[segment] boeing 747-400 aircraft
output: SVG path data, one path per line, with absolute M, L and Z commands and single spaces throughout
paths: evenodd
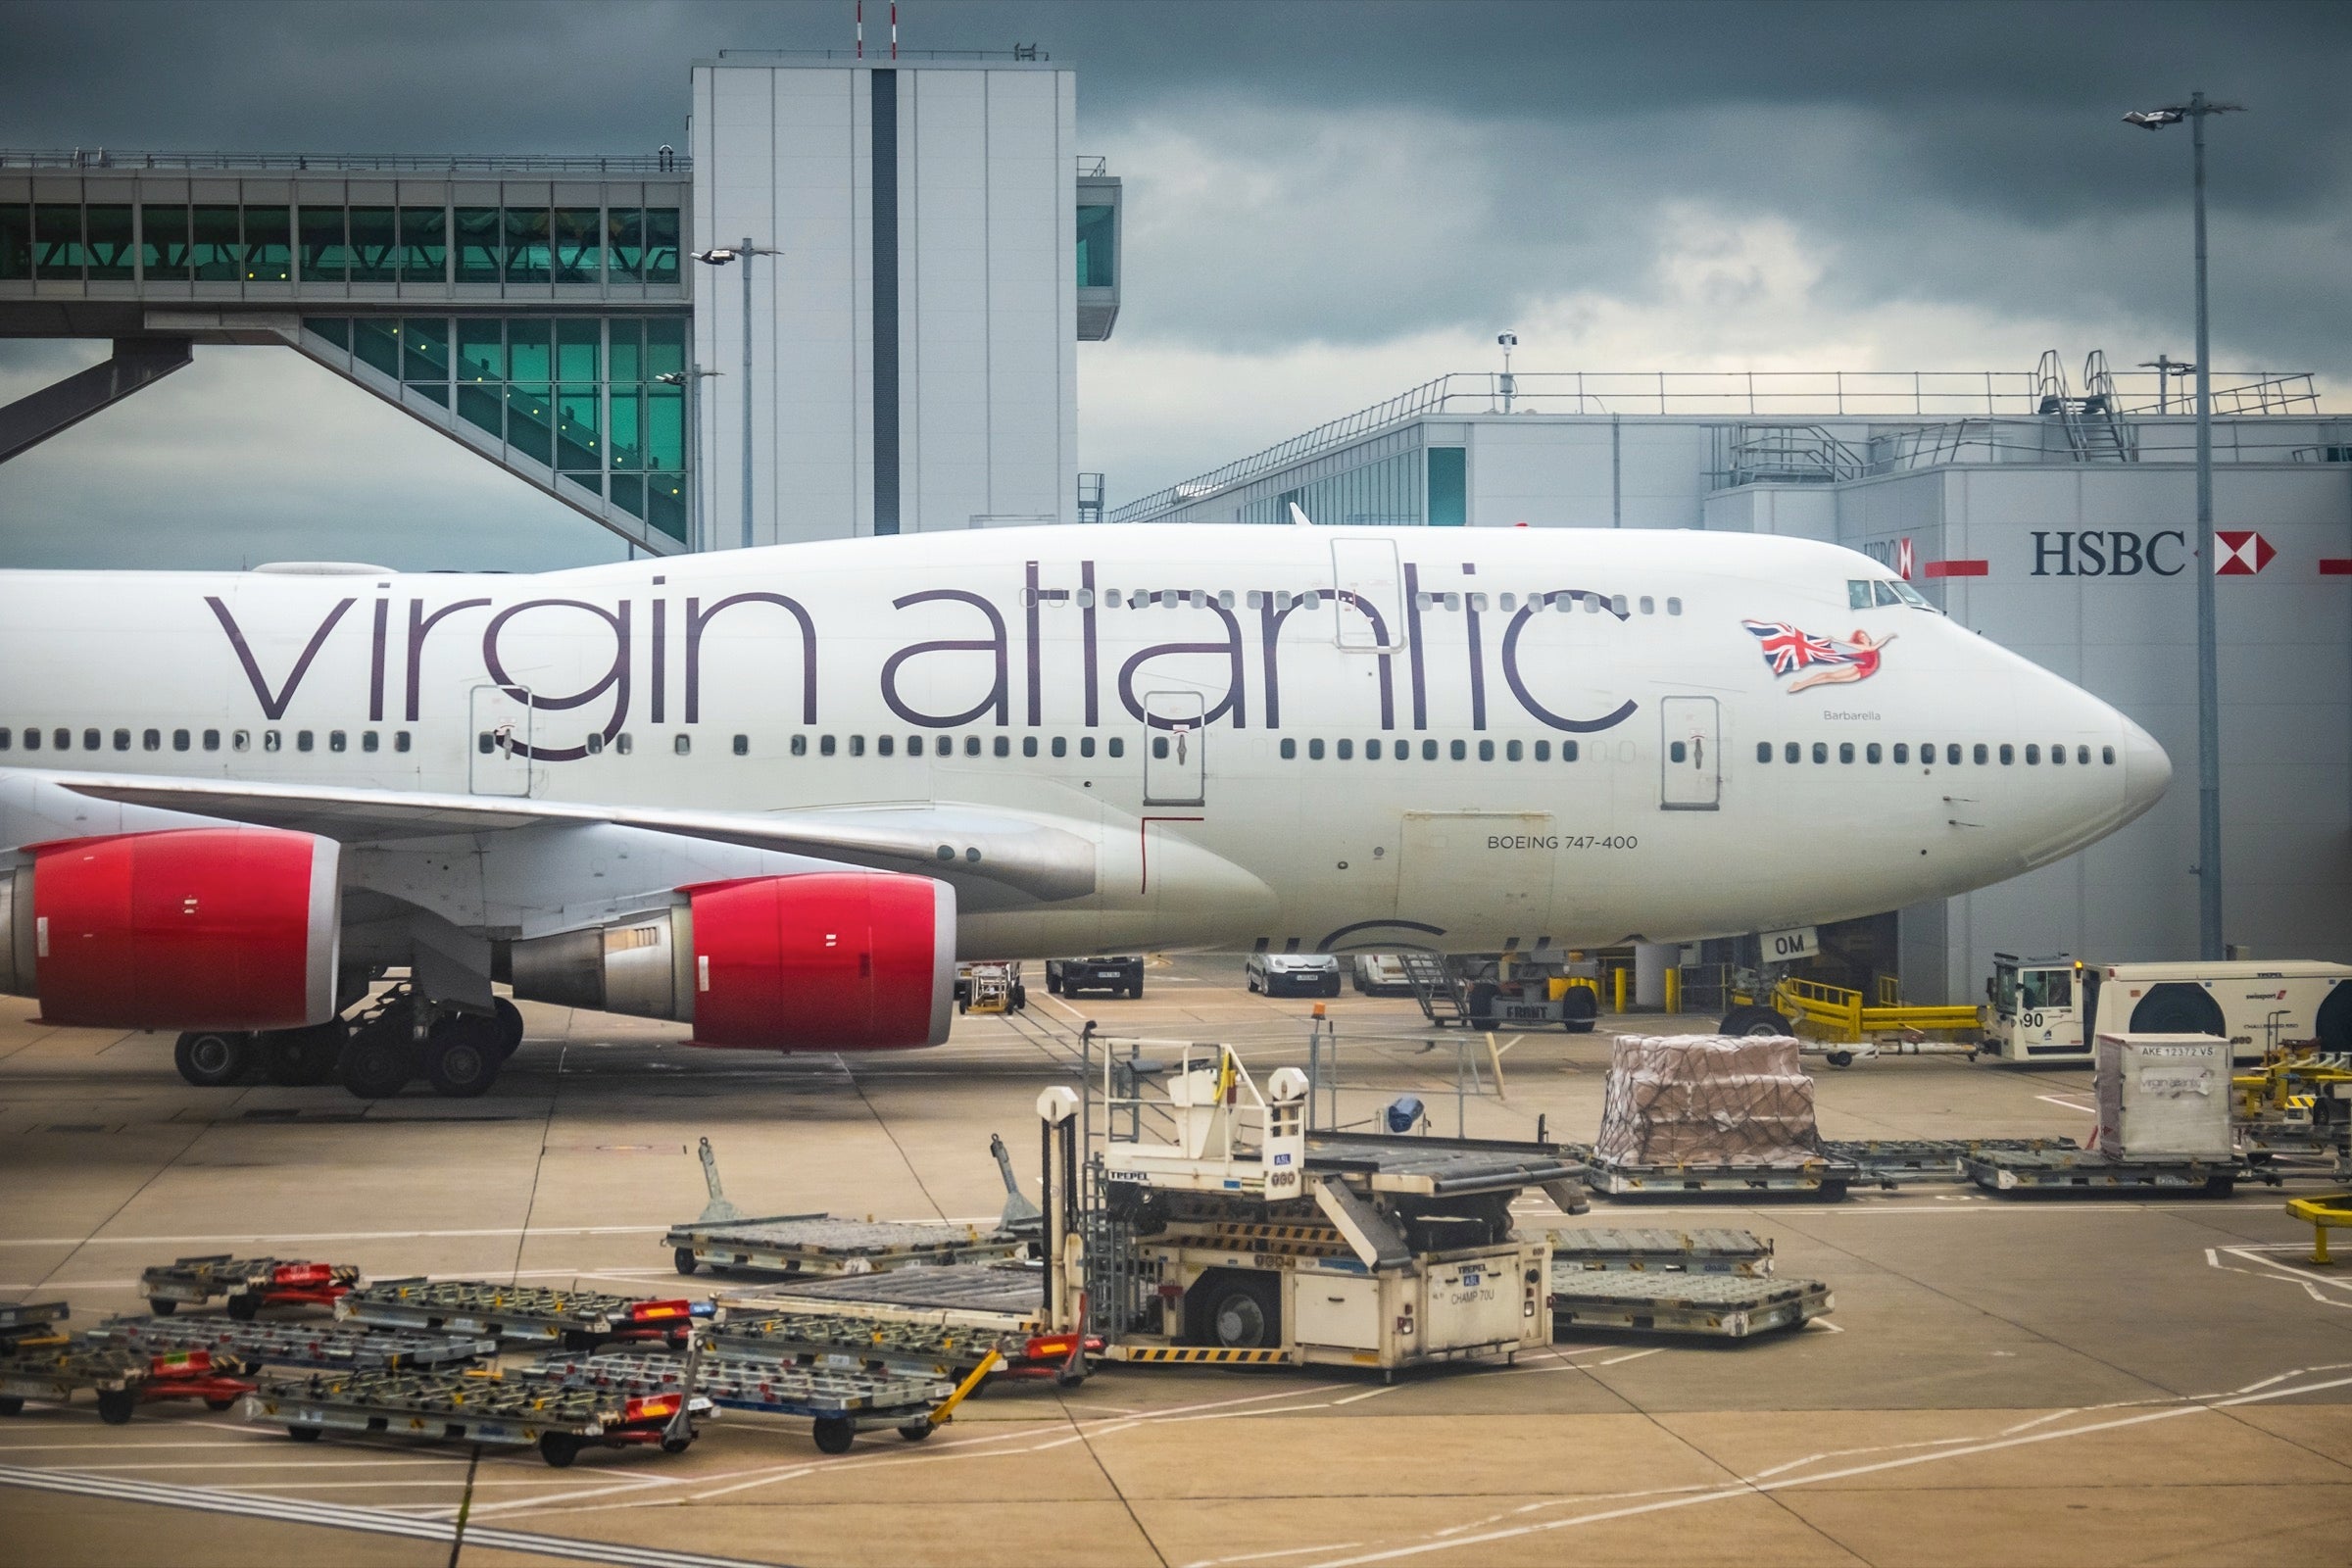
M 2112 707 L 1948 620 L 1877 563 L 1821 543 L 1729 533 L 1194 526 L 1043 527 L 824 542 L 519 576 L 408 575 L 358 564 L 302 564 L 240 573 L 0 571 L 0 991 L 34 997 L 53 1023 L 177 1032 L 182 1073 L 226 1082 L 260 1054 L 275 1076 L 386 1094 L 420 1071 L 450 1095 L 486 1089 L 520 1029 L 494 979 L 525 998 L 687 1022 L 707 1046 L 823 1051 L 924 1047 L 946 1037 L 956 960 L 1162 949 L 1308 951 L 1414 945 L 1463 953 L 1744 933 L 1871 913 L 1988 884 L 2075 852 L 2147 809 L 2170 778 L 2162 749 Z M 368 1000 L 393 968 L 410 972 L 396 1006 Z

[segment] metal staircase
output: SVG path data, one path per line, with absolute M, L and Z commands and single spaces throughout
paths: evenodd
M 1442 955 L 1423 949 L 1399 950 L 1397 956 L 1424 1013 L 1432 1023 L 1441 1027 L 1456 1023 L 1467 1026 L 1470 1020 L 1468 998 L 1461 981 Z
M 2057 351 L 2044 351 L 2036 370 L 2038 414 L 2056 416 L 2066 436 L 2075 462 L 2127 463 L 2137 461 L 2134 431 L 2118 410 L 2116 388 L 2102 350 L 2092 350 L 2086 357 L 2082 370 L 2083 393 L 2078 397 L 2071 393 Z

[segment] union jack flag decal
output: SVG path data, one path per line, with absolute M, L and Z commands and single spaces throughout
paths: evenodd
M 1877 673 L 1884 646 L 1895 639 L 1891 636 L 1874 641 L 1868 633 L 1858 628 L 1848 641 L 1814 635 L 1786 622 L 1769 622 L 1747 619 L 1741 625 L 1758 640 L 1763 658 L 1776 676 L 1803 675 L 1787 688 L 1792 693 L 1825 684 L 1855 682 Z

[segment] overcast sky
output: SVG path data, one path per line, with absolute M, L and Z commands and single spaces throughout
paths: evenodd
M 2352 382 L 2351 6 L 2325 4 L 1602 4 L 904 0 L 906 48 L 993 49 L 1033 42 L 1078 71 L 1080 141 L 1125 179 L 1123 310 L 1112 341 L 1080 346 L 1080 466 L 1106 471 L 1114 505 L 1451 370 L 1494 368 L 1495 331 L 1518 332 L 1517 369 L 2030 369 L 2041 349 L 2104 350 L 2118 366 L 2191 349 L 2187 134 L 2132 131 L 2117 117 L 2202 89 L 2251 109 L 2214 123 L 2211 154 L 2216 365 L 2317 370 L 2332 390 Z M 847 47 L 852 3 L 145 4 L 0 2 L 0 146 L 432 153 L 634 153 L 684 140 L 689 60 L 726 48 Z M 0 469 L 0 564 L 231 565 L 291 556 L 522 569 L 616 557 L 612 536 L 287 350 L 225 348 Z M 104 344 L 0 342 L 0 400 L 104 358 Z

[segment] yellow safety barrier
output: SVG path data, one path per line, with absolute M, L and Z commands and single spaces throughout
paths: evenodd
M 2352 1227 L 2352 1193 L 2337 1193 L 2288 1200 L 2285 1206 L 2289 1215 L 2313 1224 L 2315 1233 L 2314 1250 L 2309 1261 L 2316 1266 L 2331 1266 L 2333 1261 L 2328 1251 L 2328 1230 L 2337 1227 Z
M 1980 1017 L 1972 1005 L 1868 1006 L 1861 992 L 1792 977 L 1780 982 L 1773 995 L 1773 1005 L 1799 1028 L 1807 1028 L 1822 1039 L 1850 1044 L 1883 1034 L 1969 1032 L 1980 1027 Z
M 1901 1006 L 1899 979 L 1889 975 L 1878 975 L 1875 980 L 1877 1006 L 1889 1008 Z

